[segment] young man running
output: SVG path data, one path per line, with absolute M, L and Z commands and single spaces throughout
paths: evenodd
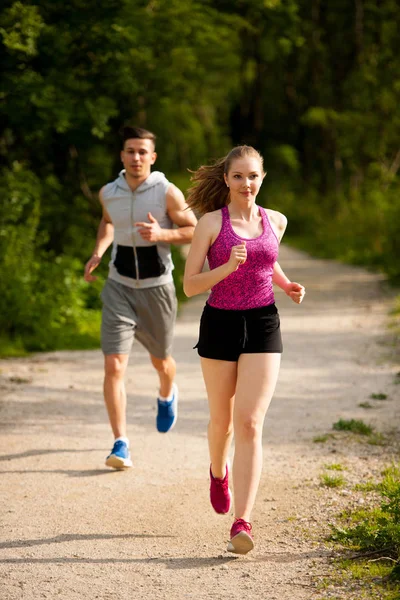
M 118 469 L 132 467 L 126 428 L 126 395 L 124 377 L 134 337 L 148 350 L 151 362 L 158 374 L 160 382 L 156 423 L 159 432 L 167 432 L 174 426 L 177 416 L 178 390 L 175 382 L 176 364 L 171 352 L 177 303 L 172 274 L 173 267 L 170 244 L 185 244 L 191 241 L 197 219 L 187 205 L 182 192 L 167 180 L 163 173 L 150 170 L 156 159 L 155 134 L 141 128 L 125 127 L 123 131 L 123 146 L 121 157 L 124 168 L 115 181 L 107 184 L 100 190 L 100 200 L 103 210 L 93 254 L 85 266 L 85 280 L 90 282 L 96 279 L 92 274 L 109 246 L 113 245 L 108 277 L 101 294 L 103 305 L 101 335 L 101 344 L 105 359 L 104 398 L 115 441 L 111 452 L 106 459 L 106 465 Z

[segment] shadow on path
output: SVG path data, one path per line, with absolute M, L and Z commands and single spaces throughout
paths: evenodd
M 38 470 L 32 469 L 22 469 L 20 470 L 15 470 L 1 471 L 2 474 L 17 474 L 21 475 L 39 473 L 43 474 L 48 473 L 65 475 L 69 477 L 89 477 L 109 474 L 111 475 L 117 473 L 124 472 L 126 469 L 98 469 L 82 470 L 60 469 L 48 469 L 50 470 L 42 469 L 43 470 L 37 469 Z
M 62 453 L 72 453 L 95 452 L 104 450 L 104 448 L 82 449 L 76 448 L 74 449 L 47 449 L 29 450 L 24 452 L 11 454 L 7 455 L 0 455 L 0 462 L 15 459 L 25 458 L 35 456 L 40 456 L 49 454 Z
M 0 564 L 99 564 L 122 564 L 163 565 L 167 568 L 176 570 L 189 569 L 208 568 L 234 562 L 243 557 L 235 556 L 221 556 L 216 557 L 170 558 L 124 558 L 91 558 L 69 557 L 43 558 L 14 558 L 0 560 Z M 290 554 L 284 553 L 269 553 L 262 557 L 253 559 L 246 556 L 246 563 L 288 563 L 331 556 L 331 552 L 317 551 Z M 137 536 L 133 535 L 132 537 L 168 537 L 166 536 Z M 131 537 L 129 536 L 114 536 L 117 537 Z M 97 536 L 87 536 L 87 538 L 96 537 Z
M 73 541 L 104 540 L 129 539 L 146 538 L 171 538 L 176 536 L 166 535 L 144 534 L 136 534 L 63 534 L 49 538 L 0 542 L 0 549 L 21 548 L 49 544 L 70 542 Z M 18 562 L 26 559 L 15 559 Z M 51 559 L 57 563 L 59 559 Z M 37 561 L 38 559 L 33 559 L 33 563 Z M 7 562 L 8 558 L 1 562 Z M 69 560 L 62 558 L 61 561 Z M 110 559 L 114 561 L 118 559 Z M 46 561 L 50 559 L 43 559 Z

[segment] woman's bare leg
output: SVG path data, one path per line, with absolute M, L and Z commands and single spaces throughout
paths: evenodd
M 235 517 L 250 521 L 250 516 L 255 500 L 260 480 L 262 465 L 262 433 L 265 416 L 274 392 L 278 376 L 281 354 L 261 354 L 242 354 L 238 362 L 237 381 L 233 416 L 235 440 L 235 450 L 233 468 L 233 478 L 235 513 Z
M 207 392 L 208 398 L 210 417 L 208 428 L 208 439 L 211 467 L 213 476 L 217 478 L 224 478 L 226 471 L 226 465 L 233 432 L 233 406 L 235 394 L 237 367 L 237 363 L 235 362 L 201 358 L 201 365 Z

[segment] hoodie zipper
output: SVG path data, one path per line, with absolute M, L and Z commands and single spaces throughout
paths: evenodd
M 135 242 L 135 235 L 133 231 L 134 223 L 135 223 L 134 218 L 134 205 L 135 195 L 133 191 L 132 193 L 131 206 L 131 224 L 130 222 L 131 227 L 132 235 L 131 233 L 132 240 L 134 257 L 136 276 L 136 284 L 139 288 L 139 267 L 136 247 Z

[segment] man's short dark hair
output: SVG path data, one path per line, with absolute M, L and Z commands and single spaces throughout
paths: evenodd
M 126 140 L 131 139 L 150 139 L 153 143 L 155 147 L 156 135 L 153 133 L 143 128 L 137 127 L 128 126 L 124 126 L 121 130 L 122 141 L 124 146 Z

